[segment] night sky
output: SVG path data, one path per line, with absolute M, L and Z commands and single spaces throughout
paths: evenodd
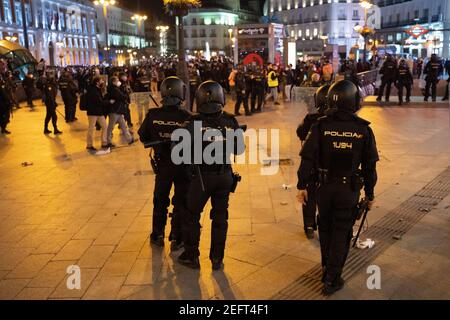
M 159 18 L 168 22 L 172 20 L 169 16 L 165 13 L 163 5 L 163 0 L 119 0 L 121 5 L 127 8 L 142 14 L 148 13 L 152 13 Z M 208 0 L 201 1 L 206 4 Z M 262 5 L 263 2 L 264 4 L 264 0 L 260 0 Z M 242 1 L 245 2 L 245 0 Z

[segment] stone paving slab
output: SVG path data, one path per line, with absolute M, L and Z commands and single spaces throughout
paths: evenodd
M 154 175 L 150 173 L 147 152 L 140 144 L 117 149 L 107 156 L 97 157 L 88 154 L 84 149 L 87 121 L 84 113 L 78 112 L 79 122 L 69 125 L 58 119 L 64 133 L 60 136 L 43 136 L 42 131 L 45 109 L 41 105 L 34 111 L 23 109 L 15 111 L 10 128 L 13 135 L 0 137 L 0 299 L 266 299 L 291 283 L 320 261 L 319 239 L 309 240 L 304 237 L 300 206 L 295 199 L 296 171 L 300 160 L 298 156 L 300 145 L 295 133 L 296 127 L 306 112 L 306 105 L 292 102 L 266 108 L 262 114 L 237 119 L 251 128 L 280 129 L 280 157 L 291 161 L 272 176 L 261 176 L 262 164 L 234 166 L 244 178 L 236 193 L 231 196 L 229 209 L 230 225 L 224 272 L 213 272 L 208 258 L 210 241 L 209 203 L 202 216 L 201 270 L 196 272 L 175 263 L 179 253 L 170 252 L 168 240 L 164 249 L 150 247 L 148 239 L 151 223 Z M 380 154 L 377 201 L 368 221 L 374 223 L 417 191 L 450 164 L 449 114 L 446 108 L 426 108 L 430 105 L 414 108 L 364 108 L 359 114 L 369 120 L 376 135 Z M 448 299 L 450 284 L 442 275 L 449 267 L 449 217 L 450 199 L 446 199 L 419 222 L 403 239 L 380 255 L 376 261 L 382 269 L 382 290 L 368 290 L 366 286 L 367 274 L 362 269 L 334 299 L 391 299 L 426 298 Z M 68 275 L 65 270 L 71 265 L 79 265 L 81 269 L 81 290 L 68 290 L 66 284 Z M 114 140 L 119 143 L 120 132 L 114 131 Z M 23 161 L 34 162 L 31 166 L 22 167 Z M 228 103 L 227 110 L 233 110 L 232 102 Z M 101 143 L 96 132 L 96 145 Z

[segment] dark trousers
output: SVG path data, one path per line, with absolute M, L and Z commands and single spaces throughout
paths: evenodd
M 382 98 L 385 87 L 386 87 L 385 97 L 386 101 L 388 101 L 390 97 L 391 87 L 393 83 L 393 80 L 389 79 L 387 80 L 383 80 L 379 89 L 379 93 L 378 98 L 380 99 Z
M 53 126 L 53 127 L 56 131 L 57 127 L 57 120 L 56 107 L 47 105 L 46 108 L 45 126 L 45 128 L 48 128 L 48 125 L 51 119 Z
M 65 120 L 68 121 L 73 121 L 75 120 L 76 112 L 76 106 L 77 102 L 70 99 L 63 99 L 64 104 L 65 108 Z
M 403 102 L 403 90 L 405 87 L 406 91 L 406 102 L 408 102 L 410 101 L 411 91 L 411 84 L 407 84 L 399 83 L 398 86 L 398 92 L 399 102 Z
M 2 132 L 5 131 L 7 126 L 10 121 L 10 110 L 6 109 L 0 111 L 0 128 Z
M 248 99 L 248 95 L 245 95 L 247 94 L 241 92 L 237 92 L 237 95 L 235 107 L 235 114 L 238 114 L 240 110 L 241 103 L 243 103 L 245 112 L 245 114 L 249 114 Z
M 33 97 L 34 93 L 35 92 L 27 90 L 29 91 L 25 91 L 26 95 L 27 103 L 29 107 L 33 107 L 34 106 L 33 103 Z
M 173 210 L 171 222 L 171 232 L 168 240 L 181 240 L 181 221 L 182 211 L 184 210 L 186 195 L 188 190 L 189 182 L 187 173 L 184 167 L 170 164 L 168 165 L 159 165 L 159 172 L 156 176 L 155 181 L 155 185 L 153 199 L 153 220 L 151 237 L 155 238 L 159 236 L 164 236 L 164 232 L 167 220 L 168 210 L 170 203 L 170 192 L 173 184 L 174 186 L 174 195 L 172 199 Z
M 187 209 L 184 216 L 183 223 L 183 234 L 185 253 L 194 259 L 200 255 L 199 249 L 200 233 L 200 220 L 201 214 L 208 200 L 211 199 L 211 206 L 210 219 L 212 220 L 211 237 L 210 259 L 223 260 L 228 226 L 228 206 L 229 196 L 233 181 L 231 170 L 224 173 L 217 174 L 213 173 L 203 173 L 202 175 L 205 191 L 202 190 L 201 183 L 199 176 L 194 177 L 189 188 L 187 199 Z
M 352 237 L 352 230 L 355 218 L 356 208 L 359 198 L 359 191 L 353 191 L 349 185 L 344 185 L 335 183 L 332 183 L 322 186 L 318 190 L 318 199 L 319 217 L 318 221 L 319 229 L 319 235 L 322 259 L 322 265 L 325 271 L 325 278 L 327 282 L 333 282 L 340 277 L 348 254 Z
M 256 110 L 261 111 L 262 106 L 264 99 L 264 88 L 259 88 L 256 90 L 252 90 L 251 97 L 251 111 L 253 112 Z M 255 110 L 256 104 L 257 102 L 257 107 Z
M 430 87 L 431 89 L 431 96 L 433 101 L 437 100 L 436 99 L 437 91 L 437 80 L 428 80 L 426 81 L 425 92 L 425 99 L 428 99 L 430 96 Z
M 307 199 L 306 205 L 303 205 L 302 208 L 303 216 L 304 228 L 305 232 L 308 228 L 312 227 L 315 230 L 317 230 L 316 216 L 317 200 L 317 189 L 316 185 L 312 185 L 307 187 L 308 201 Z

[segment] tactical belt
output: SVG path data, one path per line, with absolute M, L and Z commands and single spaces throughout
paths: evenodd
M 202 174 L 207 175 L 218 175 L 226 173 L 230 171 L 231 171 L 231 165 L 212 165 L 208 166 L 200 166 L 200 170 Z
M 329 176 L 328 179 L 328 183 L 349 184 L 350 184 L 354 176 Z

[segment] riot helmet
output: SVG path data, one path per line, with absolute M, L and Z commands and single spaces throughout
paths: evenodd
M 202 83 L 199 87 L 196 93 L 196 97 L 197 112 L 205 114 L 212 114 L 220 112 L 223 108 L 225 104 L 225 95 L 222 86 L 218 83 L 214 81 L 209 80 Z
M 337 82 L 331 86 L 328 92 L 327 98 L 327 102 L 328 108 L 335 111 L 340 110 L 338 111 L 356 112 L 359 107 L 359 94 L 357 86 L 352 82 L 348 80 L 342 80 Z
M 329 84 L 322 86 L 316 91 L 316 92 L 314 96 L 315 102 L 315 106 L 318 112 L 320 113 L 324 113 L 324 112 L 327 108 L 327 98 L 328 92 L 331 86 Z
M 186 90 L 186 86 L 183 81 L 179 77 L 172 76 L 165 79 L 161 84 L 160 90 L 164 105 L 177 105 L 181 103 L 181 102 L 185 100 Z

